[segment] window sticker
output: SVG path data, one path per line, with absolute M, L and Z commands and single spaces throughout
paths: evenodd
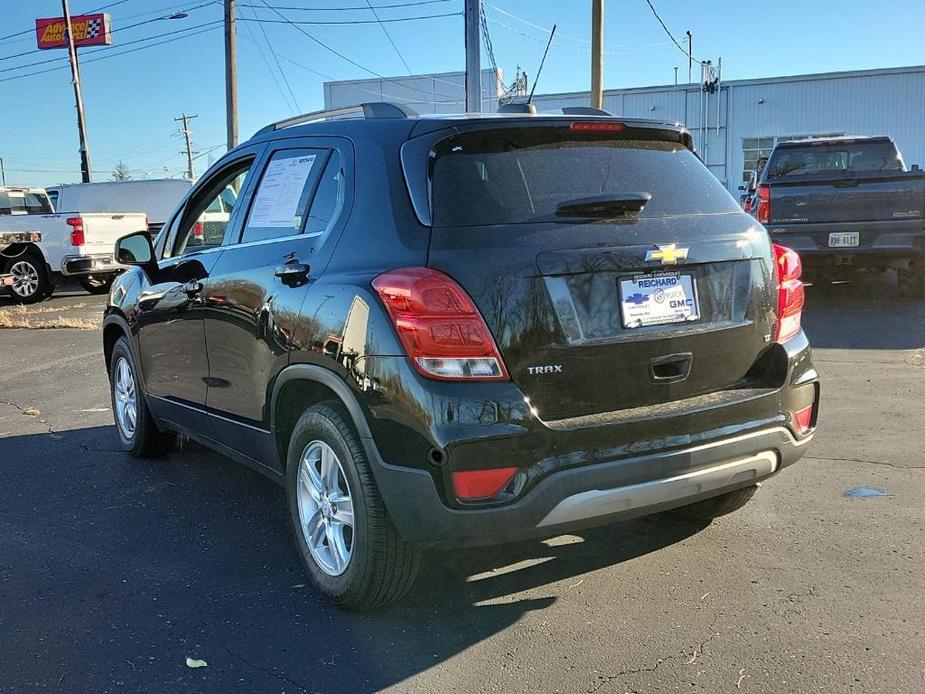
M 298 207 L 305 185 L 317 155 L 309 155 L 297 157 L 271 160 L 258 189 L 247 227 L 293 227 L 297 228 L 301 226 L 301 216 L 297 216 Z

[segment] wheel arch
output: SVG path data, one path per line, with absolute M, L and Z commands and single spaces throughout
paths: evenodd
M 365 446 L 372 437 L 364 410 L 350 387 L 334 372 L 321 366 L 305 364 L 297 364 L 285 368 L 275 380 L 270 403 L 270 424 L 282 468 L 285 469 L 290 435 L 296 423 L 306 409 L 312 405 L 328 400 L 336 400 L 342 405 Z
M 116 314 L 111 314 L 104 319 L 103 328 L 103 345 L 105 364 L 108 374 L 110 369 L 110 364 L 113 348 L 120 337 L 126 337 L 136 363 L 136 369 L 139 368 L 139 363 L 131 335 L 131 331 L 126 320 L 123 317 Z

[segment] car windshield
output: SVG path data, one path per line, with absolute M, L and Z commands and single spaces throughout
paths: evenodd
M 481 130 L 460 135 L 440 143 L 432 172 L 434 226 L 471 226 L 555 221 L 557 206 L 580 199 L 601 196 L 618 199 L 628 196 L 651 196 L 638 216 L 653 217 L 730 212 L 738 210 L 736 203 L 721 184 L 691 151 L 678 142 L 581 134 L 551 128 Z
M 895 172 L 903 171 L 903 164 L 895 146 L 889 142 L 872 142 L 823 145 L 808 145 L 800 147 L 782 147 L 773 158 L 767 177 L 773 179 L 795 176 L 814 175 L 836 175 L 856 173 Z

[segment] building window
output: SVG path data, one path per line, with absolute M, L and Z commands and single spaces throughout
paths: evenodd
M 742 181 L 746 183 L 750 181 L 752 174 L 756 172 L 760 176 L 762 169 L 775 145 L 781 142 L 814 138 L 840 137 L 844 133 L 815 133 L 813 134 L 743 138 L 742 142 L 744 162 L 743 166 Z

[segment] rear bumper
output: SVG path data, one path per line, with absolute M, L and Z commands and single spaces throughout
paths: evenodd
M 768 229 L 773 241 L 778 242 L 796 251 L 807 261 L 807 265 L 844 264 L 868 267 L 907 267 L 910 260 L 920 261 L 925 254 L 925 229 L 920 221 L 913 225 L 880 222 L 864 224 L 853 223 L 841 224 L 834 223 L 775 226 L 769 224 Z M 829 248 L 829 234 L 834 232 L 855 232 L 859 234 L 859 246 L 850 248 Z
M 496 544 L 533 537 L 549 537 L 569 531 L 665 510 L 752 485 L 793 464 L 802 457 L 812 436 L 797 441 L 786 427 L 776 426 L 690 448 L 611 461 L 560 471 L 543 479 L 525 496 L 513 503 L 499 507 L 472 509 L 450 508 L 442 502 L 430 474 L 424 471 L 388 465 L 374 452 L 377 482 L 391 517 L 399 531 L 408 541 L 420 544 L 452 543 L 471 546 Z M 642 482 L 635 481 L 640 466 L 664 473 Z
M 61 273 L 66 276 L 109 273 L 116 273 L 124 271 L 126 267 L 115 262 L 111 255 L 103 254 L 91 255 L 68 256 L 63 259 L 61 267 Z

